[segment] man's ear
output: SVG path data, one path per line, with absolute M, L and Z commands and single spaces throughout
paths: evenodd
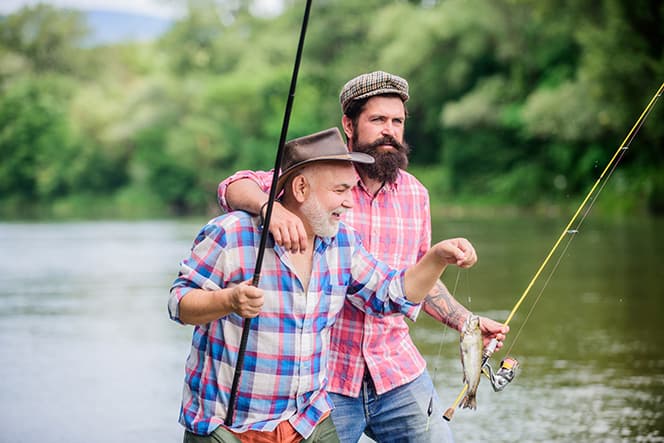
M 306 199 L 310 190 L 310 186 L 307 180 L 304 175 L 298 174 L 292 179 L 291 183 L 291 187 L 293 196 L 298 203 L 303 203 Z
M 344 114 L 342 117 L 342 126 L 345 134 L 349 142 L 352 138 L 354 128 L 353 127 L 353 123 L 351 118 Z M 349 148 L 350 150 L 350 145 Z

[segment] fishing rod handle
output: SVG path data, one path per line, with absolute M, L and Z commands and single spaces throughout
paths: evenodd
M 493 338 L 489 344 L 484 348 L 483 355 L 483 361 L 484 363 L 492 356 L 496 349 L 498 344 L 498 342 L 497 338 Z

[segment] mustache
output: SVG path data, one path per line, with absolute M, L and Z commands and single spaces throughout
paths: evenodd
M 399 142 L 393 137 L 389 135 L 386 135 L 364 146 L 368 149 L 374 149 L 380 146 L 389 145 L 394 147 L 399 151 L 403 152 L 407 150 L 403 144 Z
M 334 210 L 330 212 L 332 213 L 339 214 L 339 215 L 343 215 L 348 209 L 342 206 L 339 207 Z

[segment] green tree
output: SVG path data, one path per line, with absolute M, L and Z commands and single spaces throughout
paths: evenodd
M 72 159 L 76 156 L 78 148 L 63 110 L 67 102 L 67 94 L 70 88 L 65 80 L 58 78 L 40 78 L 28 77 L 14 84 L 12 88 L 0 97 L 0 156 L 4 159 L 0 164 L 0 194 L 4 200 L 10 198 L 28 201 L 35 199 L 43 201 L 71 190 L 71 184 L 68 172 Z
M 613 0 L 570 2 L 551 0 L 497 0 L 379 1 L 330 0 L 313 3 L 288 134 L 288 139 L 340 123 L 338 94 L 344 82 L 359 73 L 381 69 L 407 77 L 412 88 L 406 136 L 413 148 L 412 163 L 432 185 L 433 202 L 456 199 L 535 206 L 584 194 L 664 77 L 663 29 L 664 7 L 656 0 Z M 45 6 L 24 9 L 0 21 L 0 154 L 0 199 L 27 207 L 92 195 L 88 200 L 158 208 L 169 207 L 176 213 L 215 212 L 215 188 L 219 180 L 238 169 L 271 169 L 279 139 L 305 2 L 287 0 L 282 14 L 270 18 L 254 16 L 253 1 L 183 0 L 189 11 L 157 43 L 127 43 L 90 48 L 84 46 L 86 31 L 82 15 Z M 640 206 L 654 212 L 664 210 L 663 152 L 664 127 L 653 123 L 662 119 L 664 106 L 658 105 L 616 174 L 615 200 L 625 201 L 622 211 Z
M 50 72 L 65 73 L 71 75 L 79 75 L 86 71 L 86 65 L 81 48 L 89 31 L 81 13 L 71 10 L 58 9 L 44 4 L 25 7 L 14 14 L 9 15 L 0 21 L 0 58 L 5 59 L 12 57 L 20 57 L 25 65 L 32 71 L 39 73 Z

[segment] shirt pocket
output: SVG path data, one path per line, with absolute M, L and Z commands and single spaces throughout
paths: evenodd
M 328 316 L 328 327 L 335 323 L 339 313 L 343 307 L 346 298 L 347 286 L 344 285 L 328 284 L 324 291 L 324 295 L 328 300 L 327 304 Z

